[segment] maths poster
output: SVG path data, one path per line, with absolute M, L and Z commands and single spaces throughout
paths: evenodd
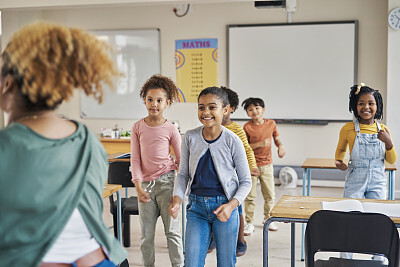
M 217 39 L 192 39 L 188 40 L 176 40 L 176 51 L 175 55 L 176 65 L 176 83 L 179 90 L 179 102 L 197 102 L 198 95 L 204 88 L 212 86 L 218 86 L 218 52 Z

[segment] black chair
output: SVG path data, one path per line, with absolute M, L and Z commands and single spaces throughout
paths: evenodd
M 354 212 L 345 212 L 321 210 L 314 213 L 308 221 L 305 236 L 305 261 L 307 267 L 318 267 L 323 266 L 328 267 L 333 266 L 337 267 L 346 266 L 361 266 L 365 267 L 372 266 L 380 266 L 399 267 L 399 235 L 396 226 L 390 218 L 383 214 Z M 315 253 L 321 251 L 362 253 L 365 254 L 384 255 L 389 261 L 389 265 L 384 265 L 381 261 L 345 259 L 332 257 L 327 260 L 318 260 L 314 263 L 314 257 Z
M 132 196 L 128 198 L 121 198 L 122 223 L 122 227 L 123 243 L 125 247 L 130 247 L 130 215 L 139 215 L 138 200 L 136 196 Z M 130 162 L 115 161 L 109 164 L 108 177 L 108 184 L 120 184 L 123 188 L 130 187 L 135 187 L 131 180 L 132 179 L 130 169 Z M 110 211 L 113 215 L 114 231 L 116 238 L 118 234 L 117 213 L 117 203 L 112 194 L 109 198 L 110 202 Z

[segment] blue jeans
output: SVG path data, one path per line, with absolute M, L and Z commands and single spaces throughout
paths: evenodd
M 114 263 L 107 259 L 104 259 L 104 260 L 92 267 L 116 267 L 116 265 Z M 72 263 L 72 266 L 74 267 L 78 266 L 74 263 Z
M 187 218 L 185 244 L 185 267 L 202 267 L 204 266 L 211 235 L 212 232 L 216 243 L 217 259 L 217 266 L 222 267 L 235 266 L 236 260 L 236 248 L 239 225 L 239 220 L 237 208 L 233 210 L 228 221 L 224 223 L 219 220 L 213 212 L 221 205 L 229 202 L 225 196 L 209 197 L 190 195 L 187 207 Z

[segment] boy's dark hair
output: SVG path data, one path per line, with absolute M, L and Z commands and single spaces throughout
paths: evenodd
M 233 111 L 232 113 L 236 110 L 239 104 L 239 99 L 238 94 L 234 91 L 226 87 L 222 86 L 220 88 L 224 90 L 227 93 L 228 97 L 229 104 L 232 109 L 233 107 Z
M 178 90 L 175 84 L 170 78 L 157 74 L 149 78 L 142 87 L 142 88 L 140 92 L 140 96 L 144 101 L 149 90 L 154 89 L 163 89 L 166 93 L 167 99 L 170 100 L 171 104 L 178 99 Z
M 258 98 L 255 98 L 251 97 L 246 99 L 242 102 L 242 105 L 244 108 L 246 112 L 248 108 L 250 105 L 258 106 L 261 106 L 263 109 L 265 106 L 264 101 L 262 99 Z
M 222 89 L 218 87 L 207 87 L 201 91 L 198 97 L 198 101 L 201 96 L 209 94 L 213 94 L 213 95 L 217 96 L 218 99 L 220 99 L 223 105 L 223 107 L 226 107 L 229 103 L 228 96 L 226 92 Z
M 352 112 L 357 119 L 358 120 L 361 118 L 358 113 L 357 111 L 357 107 L 358 101 L 361 95 L 366 94 L 371 94 L 374 96 L 377 106 L 377 110 L 374 119 L 382 120 L 383 118 L 383 100 L 382 96 L 379 91 L 364 85 L 354 85 L 351 89 L 349 96 L 349 111 Z

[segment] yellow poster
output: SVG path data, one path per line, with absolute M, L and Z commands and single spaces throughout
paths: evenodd
M 176 83 L 179 90 L 179 102 L 197 102 L 198 95 L 204 88 L 212 86 L 218 86 L 218 54 L 217 39 L 191 39 L 189 40 L 176 40 L 176 51 L 175 55 L 176 65 Z

